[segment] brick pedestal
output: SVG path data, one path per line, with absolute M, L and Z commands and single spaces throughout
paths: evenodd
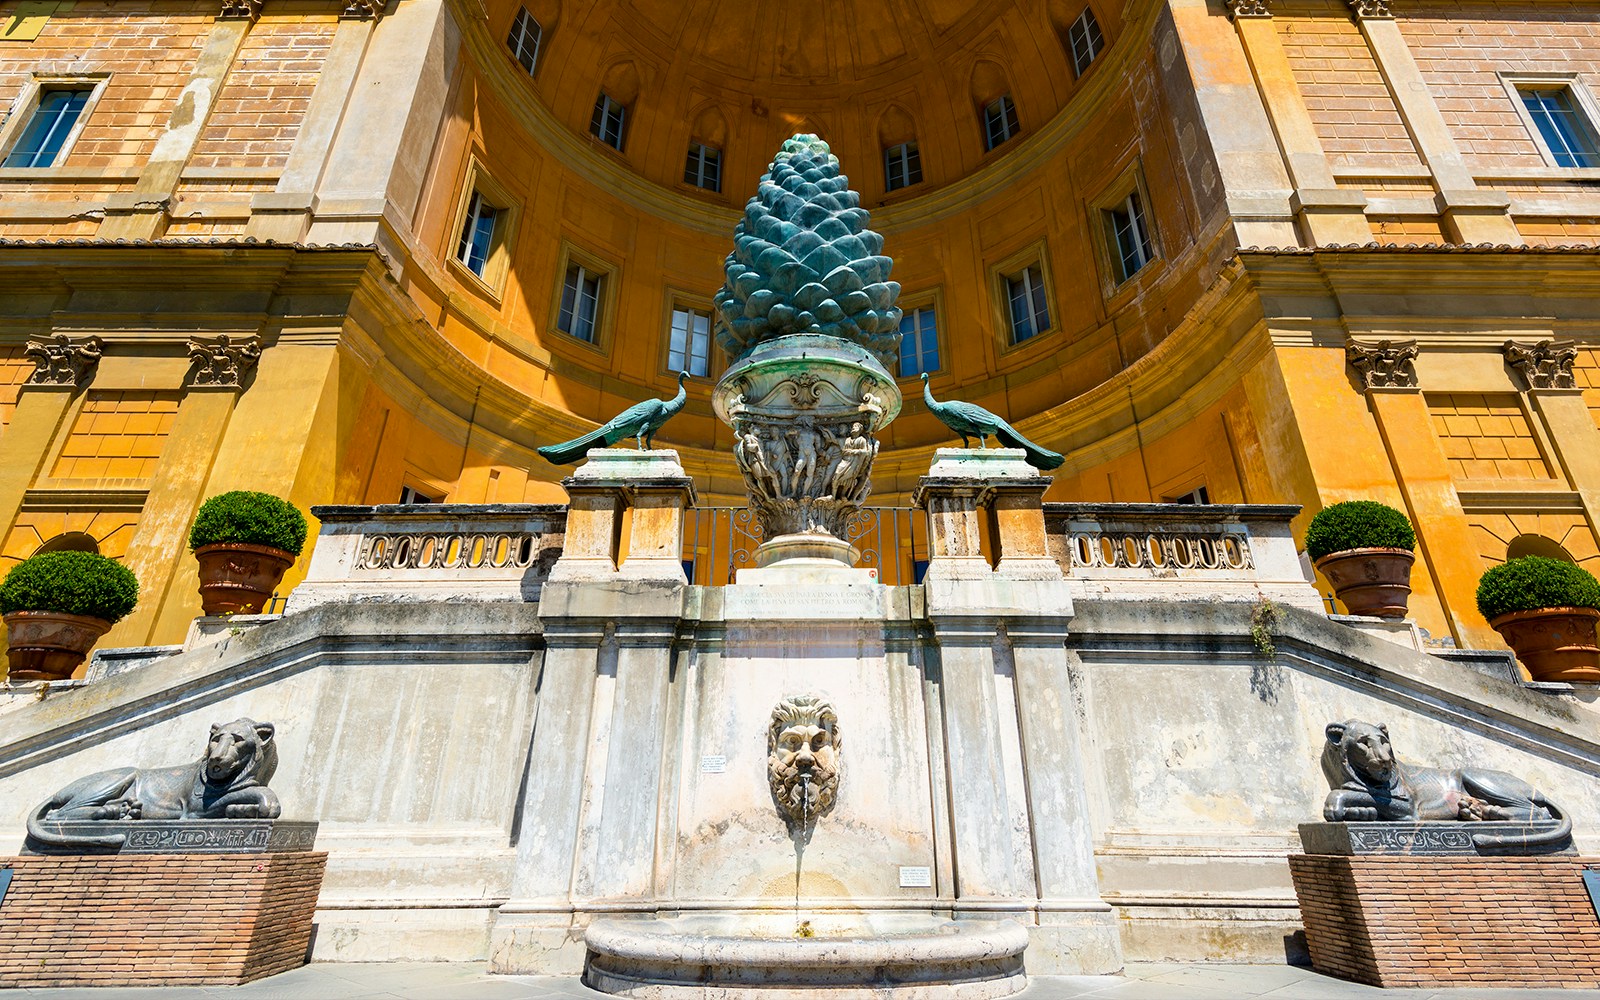
M 1319 972 L 1382 987 L 1501 986 L 1510 987 L 1600 987 L 1600 923 L 1581 878 L 1584 868 L 1600 868 L 1600 858 L 1570 856 L 1508 857 L 1433 857 L 1292 855 L 1289 860 L 1314 966 Z
M 311 935 L 313 913 L 326 866 L 325 851 L 272 854 L 201 855 L 31 856 L 0 858 L 0 870 L 11 869 L 12 878 L 0 905 L 0 987 L 127 986 L 238 984 L 285 971 L 305 963 Z

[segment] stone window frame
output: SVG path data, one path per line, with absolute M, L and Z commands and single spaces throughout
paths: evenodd
M 575 347 L 604 356 L 610 356 L 616 323 L 618 296 L 617 287 L 620 281 L 622 269 L 619 263 L 577 244 L 565 236 L 562 240 L 550 298 L 548 329 L 551 335 L 543 340 L 545 346 Z M 601 277 L 598 306 L 600 314 L 595 325 L 595 339 L 591 342 L 563 331 L 559 326 L 562 297 L 568 270 L 574 264 Z
M 47 172 L 61 169 L 105 93 L 111 76 L 110 72 L 90 72 L 65 74 L 36 71 L 24 83 L 21 91 L 12 106 L 12 113 L 0 128 L 0 164 L 7 157 L 32 121 L 44 92 L 55 90 L 89 90 L 89 96 L 58 152 L 54 163 L 47 167 L 14 167 L 0 168 L 0 174 L 33 178 L 48 176 Z
M 1161 239 L 1162 227 L 1158 224 L 1142 167 L 1142 160 L 1136 155 L 1097 196 L 1087 202 L 1091 230 L 1096 236 L 1091 241 L 1097 265 L 1102 276 L 1102 295 L 1108 302 L 1128 294 L 1151 279 L 1152 275 L 1159 273 L 1166 258 Z M 1149 259 L 1135 273 L 1119 279 L 1120 265 L 1117 256 L 1115 233 L 1111 227 L 1111 213 L 1127 201 L 1130 195 L 1136 195 L 1142 209 L 1150 250 Z
M 712 297 L 669 286 L 663 299 L 664 305 L 660 328 L 662 332 L 657 367 L 657 374 L 675 377 L 678 369 L 671 365 L 671 337 L 673 317 L 676 311 L 684 309 L 701 312 L 709 316 L 707 371 L 704 375 L 691 373 L 691 379 L 715 381 L 726 366 L 726 360 L 717 343 L 716 333 L 719 315 L 714 305 Z
M 1562 71 L 1534 73 L 1502 70 L 1497 74 L 1511 104 L 1544 162 L 1546 167 L 1583 176 L 1600 177 L 1600 167 L 1570 167 L 1559 164 L 1523 100 L 1520 90 L 1524 87 L 1547 89 L 1562 88 L 1567 91 L 1588 126 L 1590 134 L 1600 146 L 1600 103 L 1591 92 L 1579 73 Z
M 993 333 L 1000 355 L 1028 349 L 1062 330 L 1062 314 L 1054 285 L 1047 238 L 1041 237 L 1020 248 L 987 268 L 988 286 L 991 297 Z M 1014 340 L 1010 307 L 1009 279 L 1017 273 L 1033 265 L 1038 265 L 1044 283 L 1046 304 L 1050 312 L 1050 327 L 1020 341 Z
M 460 190 L 450 225 L 445 234 L 444 258 L 449 272 L 461 282 L 499 304 L 503 294 L 510 267 L 522 206 L 506 187 L 493 178 L 476 155 L 472 154 L 469 158 L 464 182 Z M 477 274 L 458 257 L 458 248 L 464 226 L 475 195 L 481 195 L 498 213 L 488 258 L 482 275 Z
M 940 364 L 933 374 L 950 371 L 945 326 L 946 315 L 943 288 L 939 286 L 928 290 L 908 295 L 903 294 L 897 304 L 906 314 L 919 309 L 930 309 L 934 312 L 937 350 Z M 899 383 L 918 383 L 921 379 L 919 373 L 905 374 L 900 372 L 897 356 L 894 375 Z

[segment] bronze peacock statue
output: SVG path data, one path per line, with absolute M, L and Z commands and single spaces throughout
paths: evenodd
M 560 465 L 574 463 L 583 457 L 591 448 L 609 446 L 630 436 L 634 437 L 640 450 L 650 450 L 654 433 L 670 419 L 682 410 L 686 401 L 685 381 L 689 376 L 688 371 L 680 371 L 677 378 L 678 388 L 676 395 L 670 400 L 654 399 L 646 400 L 633 405 L 597 429 L 570 441 L 538 448 L 538 453 L 549 462 Z
M 925 404 L 935 417 L 962 437 L 964 447 L 970 447 L 970 437 L 976 437 L 981 447 L 986 447 L 986 438 L 992 434 L 1003 445 L 1024 450 L 1028 464 L 1042 470 L 1052 470 L 1063 464 L 1064 456 L 1034 443 L 1015 430 L 1008 422 L 984 408 L 972 403 L 960 401 L 938 402 L 931 394 L 928 372 L 922 374 Z

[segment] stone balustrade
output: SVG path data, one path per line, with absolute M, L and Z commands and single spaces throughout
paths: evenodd
M 1295 505 L 1189 505 L 1141 503 L 1049 503 L 1043 506 L 1050 551 L 1073 585 L 1073 598 L 1257 600 L 1262 597 L 1316 611 L 1324 608 L 1300 560 L 1290 522 L 1301 510 Z
M 316 506 L 311 509 L 321 525 L 305 579 L 289 596 L 287 611 L 298 612 L 327 602 L 468 601 L 536 601 L 564 544 L 568 508 L 562 505 L 497 504 L 491 505 L 442 505 Z

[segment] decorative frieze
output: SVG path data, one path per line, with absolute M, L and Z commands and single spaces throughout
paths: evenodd
M 259 337 L 253 336 L 239 338 L 222 335 L 215 338 L 197 338 L 189 340 L 188 349 L 192 365 L 189 382 L 190 387 L 225 388 L 242 388 L 243 380 L 255 367 L 261 355 L 261 342 Z
M 243 19 L 253 22 L 258 18 L 264 6 L 265 0 L 223 0 L 218 16 L 221 19 Z
M 1577 356 L 1576 343 L 1570 340 L 1545 340 L 1530 344 L 1507 341 L 1503 347 L 1506 362 L 1516 369 L 1530 389 L 1571 389 L 1576 387 L 1573 366 Z
M 1347 364 L 1359 374 L 1365 388 L 1412 388 L 1419 385 L 1414 363 L 1419 353 L 1416 340 L 1398 341 L 1383 340 L 1371 345 L 1352 340 L 1346 343 Z
M 1353 15 L 1356 20 L 1363 20 L 1379 18 L 1390 19 L 1394 16 L 1392 12 L 1389 0 L 1348 0 Z
M 1272 13 L 1269 7 L 1268 0 L 1224 0 L 1230 19 L 1271 17 Z
M 103 352 L 103 342 L 99 337 L 73 338 L 65 334 L 57 334 L 47 340 L 27 342 L 24 354 L 35 362 L 36 368 L 26 381 L 26 385 L 76 387 L 88 381 Z

